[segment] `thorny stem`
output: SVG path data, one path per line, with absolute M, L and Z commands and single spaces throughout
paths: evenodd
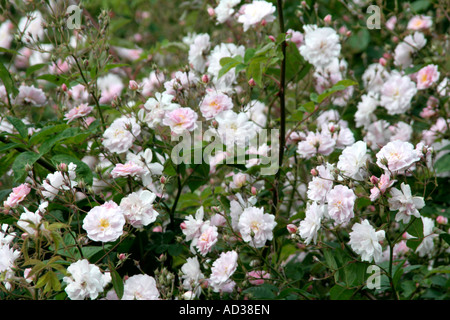
M 281 68 L 279 89 L 278 94 L 280 101 L 280 126 L 279 149 L 279 166 L 282 166 L 283 162 L 284 151 L 285 145 L 286 118 L 285 109 L 285 86 L 286 52 L 286 41 L 284 40 L 281 44 L 281 48 L 283 56 L 281 63 Z M 275 188 L 273 198 L 273 202 L 272 213 L 278 214 L 277 206 L 278 208 L 279 192 L 279 181 L 281 172 L 279 169 L 276 174 L 275 181 Z M 277 8 L 279 21 L 280 33 L 283 34 L 285 33 L 284 28 L 284 20 L 282 7 L 282 0 L 277 0 Z

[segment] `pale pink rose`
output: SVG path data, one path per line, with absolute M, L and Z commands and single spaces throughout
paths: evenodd
M 12 189 L 12 192 L 4 203 L 5 208 L 13 208 L 17 207 L 18 204 L 24 200 L 31 190 L 31 189 L 29 185 L 30 184 L 24 183 Z
M 20 53 L 15 56 L 14 64 L 17 68 L 22 69 L 29 67 L 29 60 L 32 54 L 33 54 L 33 50 L 29 48 L 25 47 L 23 47 L 17 52 Z
M 86 116 L 92 112 L 93 108 L 93 107 L 88 106 L 88 104 L 86 103 L 84 104 L 80 104 L 80 105 L 76 107 L 71 109 L 69 112 L 64 115 L 64 120 L 68 120 L 67 123 L 69 123 L 78 118 L 81 118 Z
M 416 162 L 420 160 L 420 158 L 414 150 L 414 146 L 410 143 L 399 140 L 394 140 L 385 145 L 376 155 L 377 161 L 378 166 L 386 171 L 389 171 L 393 173 L 401 173 L 410 167 Z
M 70 69 L 70 65 L 68 61 L 66 60 L 64 60 L 58 59 L 55 64 L 54 61 L 49 67 L 49 72 L 52 74 L 58 74 L 67 73 Z
M 386 28 L 388 28 L 390 30 L 394 30 L 395 26 L 397 22 L 397 17 L 395 16 L 393 16 L 387 20 L 385 26 L 386 24 Z
M 94 241 L 109 242 L 117 240 L 123 233 L 123 228 L 126 222 L 124 215 L 120 207 L 112 201 L 109 201 L 104 204 L 91 209 L 83 220 L 83 227 L 87 232 L 87 237 Z
M 356 200 L 356 196 L 352 189 L 350 189 L 346 186 L 340 185 L 336 185 L 327 195 L 328 209 L 328 213 L 330 217 L 334 220 L 336 224 L 344 224 L 349 223 L 350 219 L 354 217 L 354 213 L 353 208 Z
M 193 131 L 197 126 L 196 122 L 198 118 L 198 116 L 196 112 L 190 108 L 186 107 L 187 108 L 179 108 L 168 113 L 167 112 L 163 121 L 164 125 L 170 126 L 171 130 L 173 134 L 177 135 L 181 134 L 186 131 Z
M 293 29 L 290 29 L 286 32 L 290 37 L 287 38 L 287 40 L 294 43 L 297 47 L 298 48 L 303 44 L 304 40 L 303 34 L 301 32 L 292 30 Z
M 114 49 L 121 58 L 130 60 L 131 61 L 137 60 L 140 56 L 142 54 L 143 50 L 139 48 L 137 49 L 131 49 L 120 47 L 114 47 Z
M 404 256 L 409 250 L 409 246 L 408 248 L 405 240 L 401 240 L 400 242 L 395 245 L 393 249 L 393 253 L 394 257 L 399 257 Z
M 89 96 L 89 94 L 84 85 L 80 84 L 73 86 L 68 92 L 69 97 L 76 101 L 87 101 Z
M 89 127 L 91 123 L 95 121 L 97 119 L 94 117 L 89 117 L 85 119 L 85 123 L 86 127 Z
M 427 119 L 433 117 L 435 114 L 436 116 L 436 111 L 430 106 L 426 106 L 420 113 L 420 117 Z
M 200 110 L 205 119 L 209 120 L 213 118 L 221 112 L 227 110 L 233 109 L 233 104 L 232 99 L 228 96 L 219 92 L 209 91 L 203 100 L 200 105 Z
M 417 30 L 428 29 L 433 25 L 432 19 L 430 16 L 418 15 L 410 19 L 409 23 L 408 21 L 407 29 L 413 30 Z
M 16 98 L 15 99 L 15 104 L 21 105 L 24 104 L 30 104 L 37 107 L 41 107 L 42 106 L 46 103 L 47 99 L 44 92 L 40 88 L 36 88 L 32 85 L 33 86 L 25 86 L 23 85 L 19 87 L 19 92 Z
M 370 199 L 371 201 L 375 201 L 379 196 L 380 194 L 384 194 L 387 188 L 391 187 L 397 180 L 391 180 L 390 175 L 386 174 L 382 174 L 380 178 L 381 179 L 376 178 L 376 186 L 371 189 L 370 192 L 371 192 Z
M 209 225 L 209 223 L 205 223 L 202 227 L 202 232 L 200 236 L 197 240 L 196 242 L 196 246 L 199 252 L 204 256 L 207 254 L 218 240 L 218 235 L 217 228 L 218 227 Z
M 129 161 L 125 164 L 116 164 L 115 168 L 112 170 L 111 174 L 113 178 L 130 176 L 134 177 L 139 176 L 144 173 L 145 170 L 140 166 L 136 164 L 132 161 Z
M 111 73 L 107 75 L 98 79 L 97 82 L 98 87 L 101 92 L 101 96 L 99 100 L 99 104 L 107 104 L 111 102 L 116 96 L 120 96 L 121 93 L 124 88 L 121 78 L 117 75 Z
M 417 74 L 417 89 L 420 90 L 426 89 L 430 87 L 439 80 L 439 78 L 440 74 L 438 70 L 438 66 L 430 64 L 421 69 Z
M 211 225 L 219 227 L 222 226 L 226 226 L 226 222 L 227 224 L 225 217 L 221 214 L 216 214 L 212 216 L 210 220 Z
M 325 155 L 330 155 L 333 151 L 335 147 L 336 142 L 331 135 L 326 133 L 312 132 L 308 132 L 308 133 L 304 141 L 299 142 L 297 146 L 297 152 L 300 156 L 300 157 L 308 159 L 316 155 L 317 153 Z
M 233 175 L 233 182 L 229 184 L 232 189 L 239 189 L 243 187 L 246 184 L 249 177 L 247 174 L 240 173 L 236 173 L 238 174 Z
M 264 284 L 265 280 L 266 279 L 270 279 L 270 273 L 267 272 L 263 270 L 255 270 L 247 273 L 247 277 L 249 280 L 250 284 L 257 285 L 259 285 Z

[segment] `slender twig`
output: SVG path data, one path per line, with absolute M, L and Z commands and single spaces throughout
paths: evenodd
M 280 82 L 278 94 L 280 101 L 280 125 L 279 148 L 279 166 L 282 166 L 285 146 L 286 117 L 285 110 L 285 83 L 286 61 L 286 41 L 284 40 L 281 44 L 281 48 L 283 56 L 281 63 L 280 78 Z M 279 197 L 279 181 L 281 173 L 281 170 L 279 169 L 276 174 L 275 181 L 275 188 L 273 196 L 273 203 L 272 212 L 277 214 L 277 209 Z M 282 0 L 277 0 L 277 8 L 279 21 L 280 33 L 283 34 L 285 33 L 284 28 L 284 23 L 283 10 Z

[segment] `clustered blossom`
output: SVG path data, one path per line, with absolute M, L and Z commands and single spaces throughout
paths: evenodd
M 271 3 L 266 1 L 259 0 L 255 0 L 250 4 L 245 5 L 241 8 L 242 14 L 240 14 L 238 18 L 238 22 L 243 24 L 244 33 L 250 28 L 258 25 L 262 23 L 266 23 L 273 22 L 275 19 L 274 13 L 276 10 L 275 6 Z
M 159 300 L 160 296 L 159 292 L 157 288 L 155 279 L 149 275 L 143 274 L 134 275 L 125 280 L 124 285 L 122 300 Z
M 251 207 L 244 209 L 242 213 L 239 218 L 238 228 L 244 241 L 249 242 L 250 245 L 257 248 L 263 247 L 266 243 L 266 241 L 273 239 L 273 230 L 277 224 L 275 221 L 275 216 L 270 214 L 265 213 L 263 208 Z
M 87 233 L 88 238 L 94 241 L 109 242 L 117 240 L 123 233 L 123 228 L 126 222 L 124 214 L 121 208 L 117 204 L 112 201 L 108 201 L 102 205 L 92 208 L 84 218 L 82 227 Z
M 208 281 L 209 284 L 216 293 L 222 291 L 226 292 L 233 288 L 236 283 L 232 280 L 230 278 L 236 270 L 237 264 L 238 255 L 236 251 L 229 251 L 227 252 L 222 252 L 219 257 L 212 265 L 211 271 L 211 275 Z
M 76 171 L 77 165 L 71 162 L 68 166 L 64 164 L 64 167 L 67 167 L 67 172 L 61 171 L 57 171 L 52 174 L 48 174 L 42 185 L 43 189 L 41 194 L 46 198 L 51 201 L 58 195 L 59 191 L 65 191 L 70 190 L 79 184 L 75 181 L 76 177 Z
M 14 208 L 18 206 L 25 198 L 29 193 L 30 193 L 31 189 L 29 185 L 30 184 L 24 183 L 14 188 L 13 187 L 12 191 L 8 197 L 3 203 L 4 207 L 9 208 Z
M 119 154 L 127 152 L 132 146 L 134 142 L 141 132 L 141 128 L 140 126 L 133 117 L 127 117 L 123 116 L 114 120 L 110 127 L 106 129 L 103 135 L 103 144 L 109 151 L 114 152 Z
M 418 210 L 422 209 L 425 205 L 424 199 L 421 197 L 412 196 L 410 186 L 402 182 L 401 186 L 401 190 L 396 188 L 392 188 L 390 192 L 392 197 L 389 200 L 390 210 L 392 211 L 399 210 L 395 218 L 396 221 L 402 221 L 403 223 L 407 223 L 411 220 L 411 216 L 415 216 L 416 218 L 420 218 L 420 214 Z
M 106 285 L 111 281 L 111 277 L 109 273 L 103 273 L 97 265 L 91 264 L 88 260 L 84 259 L 73 263 L 67 268 L 68 276 L 64 277 L 63 280 L 67 285 L 65 291 L 71 300 L 83 300 L 87 298 L 96 299 L 100 293 L 102 293 Z
M 360 223 L 355 223 L 352 228 L 352 232 L 350 232 L 350 239 L 349 243 L 351 247 L 357 254 L 361 255 L 361 259 L 370 263 L 374 260 L 376 264 L 381 261 L 382 255 L 382 248 L 380 242 L 384 240 L 385 236 L 385 231 L 381 230 L 380 231 L 376 231 L 369 222 L 368 220 L 364 220 Z
M 155 221 L 159 214 L 154 208 L 153 204 L 156 198 L 155 194 L 147 190 L 142 190 L 140 191 L 131 193 L 126 197 L 122 198 L 120 203 L 120 207 L 123 213 L 126 220 L 134 227 L 138 228 L 142 228 L 146 226 Z

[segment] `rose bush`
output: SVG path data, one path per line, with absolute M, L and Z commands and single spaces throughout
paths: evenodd
M 272 1 L 254 0 L 140 1 L 10 1 L 1 3 L 0 48 L 0 202 L 0 298 L 45 300 L 122 299 L 309 299 L 448 299 L 450 189 L 449 46 L 449 12 L 443 1 L 378 2 L 360 1 Z

